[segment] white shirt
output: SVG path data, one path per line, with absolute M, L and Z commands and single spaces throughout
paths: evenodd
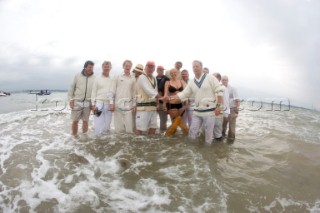
M 122 74 L 114 78 L 112 85 L 110 89 L 111 94 L 114 99 L 116 104 L 122 104 L 123 101 L 127 103 L 131 103 L 131 105 L 134 105 L 135 94 L 136 86 L 135 87 L 136 81 L 134 76 Z
M 237 107 L 236 102 L 236 100 L 240 100 L 239 96 L 238 95 L 237 90 L 235 88 L 228 84 L 227 89 L 228 89 L 229 97 L 229 107 L 232 108 Z

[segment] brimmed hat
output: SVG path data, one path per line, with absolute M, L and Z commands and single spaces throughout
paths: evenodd
M 135 68 L 133 69 L 133 73 L 135 71 L 139 72 L 144 73 L 143 69 L 144 69 L 143 65 L 141 64 L 137 64 Z

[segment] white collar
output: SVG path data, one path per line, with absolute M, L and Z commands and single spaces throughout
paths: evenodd
M 194 79 L 198 82 L 200 82 L 204 74 L 203 72 L 202 74 L 199 78 L 198 80 L 196 77 Z

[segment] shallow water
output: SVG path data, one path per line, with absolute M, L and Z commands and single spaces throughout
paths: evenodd
M 320 113 L 298 108 L 292 108 L 288 111 L 251 111 L 244 108 L 237 121 L 237 138 L 234 144 L 223 142 L 215 142 L 209 146 L 200 141 L 191 144 L 183 134 L 169 138 L 159 135 L 151 137 L 109 133 L 98 139 L 90 135 L 81 135 L 76 139 L 70 136 L 70 112 L 67 108 L 60 111 L 63 101 L 57 105 L 55 101 L 40 102 L 25 94 L 20 94 L 6 99 L 0 99 L 0 104 L 10 105 L 17 104 L 0 115 L 0 212 L 320 212 Z M 64 100 L 66 93 L 58 93 L 46 98 Z M 36 111 L 30 111 L 35 109 L 34 103 L 39 105 Z

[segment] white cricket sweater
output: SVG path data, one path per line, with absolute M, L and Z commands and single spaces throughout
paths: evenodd
M 212 111 L 206 111 L 204 110 L 209 110 L 215 108 L 217 96 L 223 96 L 223 88 L 215 77 L 208 75 L 203 74 L 200 78 L 200 82 L 194 79 L 189 81 L 185 89 L 181 92 L 177 94 L 178 96 L 181 100 L 185 100 L 185 99 L 193 96 L 194 98 L 195 105 L 194 106 L 194 114 L 200 116 L 209 116 L 214 114 L 214 112 Z
M 96 105 L 96 101 L 99 101 L 109 104 L 110 89 L 112 84 L 112 79 L 109 77 L 107 77 L 102 74 L 101 76 L 96 77 L 92 88 L 91 99 L 92 105 Z

